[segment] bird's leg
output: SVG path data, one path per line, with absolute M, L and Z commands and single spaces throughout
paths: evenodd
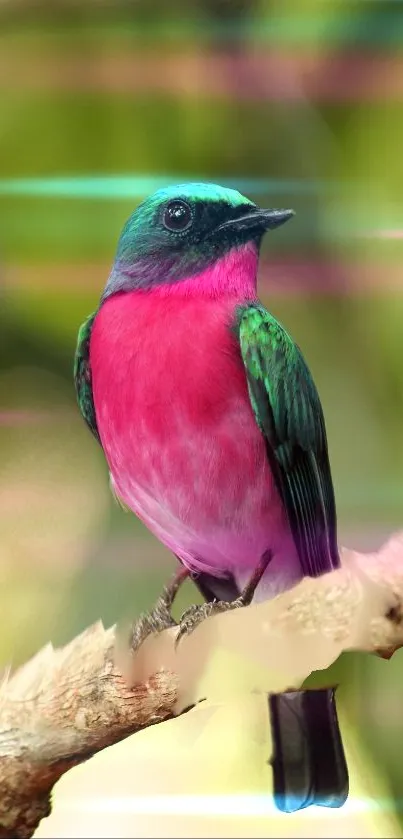
M 257 587 L 272 558 L 272 551 L 266 551 L 262 556 L 252 575 L 239 596 L 232 601 L 226 601 L 216 600 L 199 605 L 193 605 L 186 609 L 182 615 L 179 624 L 179 629 L 175 641 L 175 648 L 179 644 L 180 640 L 185 636 L 190 634 L 200 623 L 210 616 L 223 612 L 250 605 Z
M 162 592 L 152 609 L 148 612 L 141 614 L 132 627 L 129 642 L 131 650 L 135 652 L 150 634 L 157 634 L 164 630 L 178 625 L 171 615 L 171 609 L 177 593 L 183 582 L 188 577 L 190 572 L 186 568 L 182 567 L 177 571 L 169 584 L 164 587 Z

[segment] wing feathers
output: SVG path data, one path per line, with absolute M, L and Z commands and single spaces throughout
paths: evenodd
M 305 575 L 316 576 L 340 565 L 337 544 L 335 502 L 328 455 L 325 425 L 320 400 L 308 368 L 299 349 L 274 317 L 257 303 L 241 309 L 239 315 L 239 336 L 241 352 L 245 367 L 251 401 L 257 422 L 266 439 L 268 455 L 288 517 L 303 570 Z
M 95 315 L 95 313 L 88 317 L 81 326 L 78 333 L 77 344 L 74 362 L 74 380 L 78 404 L 82 415 L 89 428 L 97 440 L 100 441 L 97 425 L 92 391 L 91 370 L 89 354 L 90 337 Z

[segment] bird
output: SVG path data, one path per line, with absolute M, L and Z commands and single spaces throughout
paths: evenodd
M 294 217 L 289 209 L 263 209 L 234 189 L 209 183 L 187 183 L 161 188 L 138 205 L 123 227 L 111 270 L 97 308 L 79 329 L 74 365 L 74 378 L 79 408 L 89 428 L 102 447 L 108 465 L 112 491 L 178 559 L 185 574 L 190 574 L 206 601 L 205 607 L 194 607 L 196 618 L 224 605 L 271 599 L 306 576 L 315 577 L 340 567 L 336 511 L 324 416 L 316 385 L 300 349 L 284 327 L 260 302 L 257 291 L 258 263 L 263 236 Z M 334 687 L 299 691 L 268 697 L 273 743 L 272 765 L 275 802 L 280 811 L 292 812 L 314 804 L 340 808 L 348 796 L 348 772 L 334 698 Z M 159 609 L 147 627 L 156 627 L 164 609 Z

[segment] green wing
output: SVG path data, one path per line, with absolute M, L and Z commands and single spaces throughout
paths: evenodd
M 74 380 L 78 403 L 82 415 L 89 428 L 99 442 L 100 440 L 96 420 L 92 389 L 91 372 L 89 353 L 89 348 L 91 332 L 96 313 L 92 313 L 80 327 L 78 335 L 74 364 Z
M 280 495 L 284 504 L 299 556 L 304 575 L 317 576 L 340 565 L 337 543 L 337 526 L 334 494 L 329 461 L 324 417 L 318 393 L 308 368 L 298 347 L 279 323 L 260 304 L 240 308 L 238 324 L 241 352 L 246 371 L 249 393 L 256 420 L 266 440 L 268 455 Z

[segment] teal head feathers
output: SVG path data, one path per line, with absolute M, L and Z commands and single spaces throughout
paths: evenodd
M 264 232 L 282 224 L 294 215 L 292 210 L 262 210 L 238 191 L 212 184 L 190 183 L 159 190 L 140 204 L 125 224 L 119 241 L 114 265 L 103 295 L 104 299 L 114 293 L 139 289 L 149 289 L 156 285 L 179 282 L 203 271 L 231 250 L 252 242 L 258 250 Z

